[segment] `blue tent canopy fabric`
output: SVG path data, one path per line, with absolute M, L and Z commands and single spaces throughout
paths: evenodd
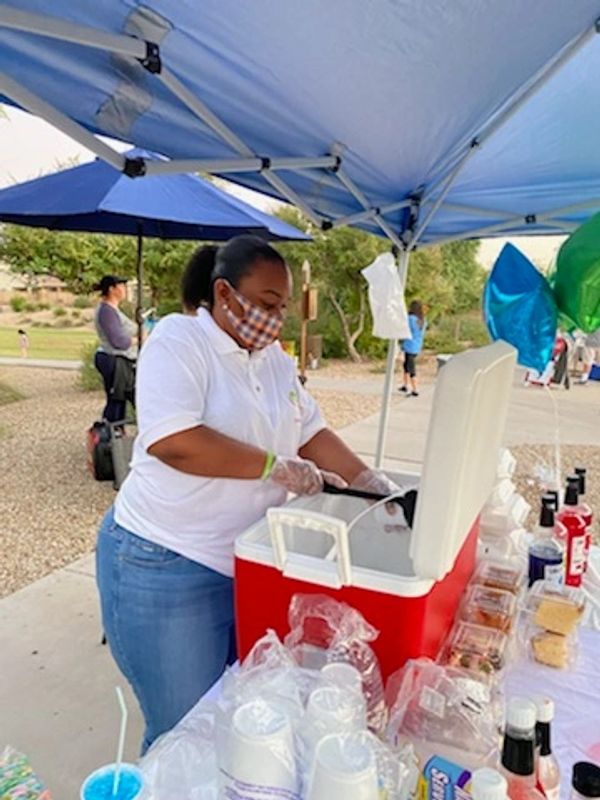
M 242 233 L 251 233 L 275 240 L 308 239 L 306 234 L 277 218 L 266 214 L 206 181 L 189 174 L 148 176 L 142 180 L 132 179 L 98 159 L 91 162 L 0 190 L 0 221 L 63 230 L 114 233 L 174 239 L 207 240 L 225 240 Z M 157 155 L 135 148 L 126 154 L 130 158 L 156 159 Z
M 42 117 L 121 170 L 136 170 L 96 135 L 104 134 L 165 155 L 173 173 L 204 170 L 293 203 L 321 228 L 351 224 L 387 236 L 401 252 L 401 270 L 415 247 L 464 238 L 569 232 L 600 209 L 600 149 L 596 144 L 600 110 L 597 76 L 600 64 L 600 0 L 371 0 L 304 0 L 300 3 L 289 0 L 203 0 L 202 4 L 128 0 L 54 0 L 49 11 L 47 0 L 0 1 L 0 98 Z M 381 464 L 396 345 L 391 339 L 376 462 Z M 150 164 L 140 171 L 152 174 L 166 165 Z
M 49 107 L 89 131 L 127 140 L 175 159 L 201 159 L 215 162 L 214 172 L 297 204 L 323 225 L 351 223 L 388 235 L 398 243 L 413 246 L 472 236 L 565 232 L 600 208 L 600 156 L 595 141 L 600 115 L 596 76 L 600 67 L 600 40 L 595 29 L 600 10 L 599 0 L 502 0 L 426 0 L 343 0 L 306 2 L 207 0 L 199 6 L 148 0 L 143 6 L 129 0 L 72 3 L 56 0 L 50 8 L 44 0 L 14 0 L 0 5 L 0 92 L 7 100 L 44 116 Z M 326 166 L 302 166 L 299 159 L 332 159 Z M 240 170 L 230 163 L 221 171 L 216 161 L 239 160 Z M 276 167 L 276 159 L 288 159 L 290 169 Z
M 137 314 L 139 347 L 142 342 L 143 267 L 142 254 L 142 238 L 147 237 L 178 239 L 223 241 L 240 234 L 249 233 L 273 240 L 306 240 L 311 238 L 296 228 L 251 206 L 194 175 L 186 174 L 148 176 L 141 180 L 136 180 L 97 158 L 92 162 L 19 184 L 0 191 L 0 221 L 35 227 L 66 231 L 80 231 L 135 235 L 138 239 L 137 258 L 137 275 L 138 291 Z M 154 162 L 163 160 L 154 153 L 135 148 L 124 154 L 129 163 Z

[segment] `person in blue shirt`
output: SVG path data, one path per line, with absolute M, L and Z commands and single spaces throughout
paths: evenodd
M 400 391 L 412 397 L 418 397 L 416 374 L 416 358 L 422 349 L 425 332 L 427 327 L 427 323 L 424 316 L 424 307 L 421 301 L 413 300 L 410 305 L 408 318 L 411 335 L 411 339 L 406 339 L 402 341 L 402 349 L 404 353 L 404 363 L 403 384 L 400 388 Z

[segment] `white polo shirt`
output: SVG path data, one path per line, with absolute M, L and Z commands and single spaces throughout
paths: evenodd
M 173 314 L 160 321 L 142 349 L 137 370 L 137 416 L 139 433 L 135 443 L 131 470 L 116 499 L 115 516 L 118 524 L 142 537 L 168 548 L 228 576 L 233 575 L 233 548 L 235 538 L 263 515 L 269 507 L 284 503 L 287 490 L 269 481 L 201 477 L 184 473 L 165 464 L 146 452 L 152 444 L 177 432 L 204 425 L 238 440 L 283 455 L 293 455 L 325 426 L 315 401 L 299 383 L 294 364 L 277 342 L 260 351 L 248 353 L 217 325 L 208 311 L 201 309 L 196 317 Z

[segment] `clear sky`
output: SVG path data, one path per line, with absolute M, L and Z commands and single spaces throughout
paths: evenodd
M 0 187 L 37 177 L 41 174 L 55 171 L 61 165 L 76 158 L 80 164 L 95 157 L 92 153 L 39 119 L 15 109 L 4 107 L 7 118 L 0 118 Z M 564 237 L 519 237 L 511 240 L 539 266 L 544 267 L 550 264 Z M 270 199 L 232 184 L 227 184 L 227 189 L 242 199 L 266 211 L 272 211 L 276 204 Z M 480 250 L 480 260 L 485 267 L 490 268 L 507 239 L 490 239 L 482 242 Z M 127 146 L 118 142 L 112 142 L 116 149 L 124 150 Z

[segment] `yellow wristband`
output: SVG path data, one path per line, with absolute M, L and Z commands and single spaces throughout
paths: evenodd
M 276 457 L 274 453 L 269 451 L 267 454 L 264 467 L 261 475 L 260 480 L 264 481 L 268 479 L 272 471 L 275 464 Z

